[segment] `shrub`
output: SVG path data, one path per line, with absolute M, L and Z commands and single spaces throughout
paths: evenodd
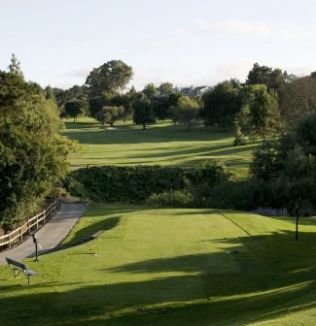
M 154 166 L 139 166 L 121 167 L 113 166 L 91 167 L 77 170 L 70 173 L 65 183 L 65 188 L 74 196 L 84 197 L 85 199 L 100 202 L 120 202 L 141 203 L 146 201 L 151 195 L 180 190 L 186 190 L 188 192 L 199 184 L 205 184 L 210 189 L 223 180 L 227 180 L 227 175 L 224 169 L 216 164 L 211 162 L 205 162 L 200 168 L 188 169 Z
M 156 194 L 152 194 L 147 200 L 147 204 L 158 207 L 191 207 L 193 203 L 193 198 L 191 194 L 187 192 L 178 190 L 173 191 L 173 190 Z

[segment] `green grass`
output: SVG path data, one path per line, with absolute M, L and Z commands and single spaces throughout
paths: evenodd
M 33 277 L 31 286 L 27 288 L 24 276 L 14 279 L 7 265 L 0 268 L 0 299 L 1 307 L 0 326 L 16 325 L 107 325 L 111 326 L 144 325 L 180 326 L 193 325 L 316 325 L 316 289 L 315 285 L 316 265 L 316 220 L 302 219 L 300 242 L 294 242 L 294 220 L 283 218 L 272 218 L 241 212 L 195 209 L 152 209 L 144 207 L 121 205 L 92 204 L 65 241 L 65 245 L 73 245 L 89 237 L 99 230 L 104 230 L 98 238 L 86 243 L 40 257 L 39 264 L 26 259 L 28 266 L 39 272 L 39 276 Z
M 94 120 L 89 118 L 82 118 L 75 124 L 66 119 L 66 127 L 65 134 L 74 139 L 80 141 L 80 150 L 71 156 L 71 164 L 73 168 L 84 167 L 88 165 L 107 165 L 150 164 L 169 165 L 187 167 L 192 167 L 207 159 L 213 159 L 224 164 L 236 175 L 243 177 L 247 175 L 249 164 L 252 159 L 252 151 L 258 144 L 251 144 L 240 147 L 233 147 L 233 137 L 232 133 L 224 132 L 215 132 L 203 127 L 195 128 L 190 131 L 184 126 L 175 126 L 168 123 L 161 123 L 150 126 L 148 130 L 144 131 L 139 127 L 129 123 L 117 125 L 115 130 L 110 130 L 106 127 L 103 127 Z

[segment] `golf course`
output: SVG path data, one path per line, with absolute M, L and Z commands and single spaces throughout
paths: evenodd
M 3 307 L 0 317 L 0 326 L 37 325 L 202 325 L 314 325 L 316 321 L 315 248 L 316 221 L 310 218 L 302 218 L 300 222 L 300 240 L 295 242 L 295 224 L 293 218 L 260 216 L 253 213 L 223 210 L 183 208 L 169 209 L 123 204 L 102 204 L 90 202 L 87 206 L 86 212 L 61 245 L 60 250 L 40 256 L 40 262 L 34 262 L 31 257 L 24 260 L 29 268 L 39 273 L 31 279 L 31 285 L 27 287 L 24 275 L 14 278 L 8 266 L 0 266 L 0 301 Z M 71 168 L 89 165 L 158 164 L 186 166 L 197 164 L 204 159 L 215 159 L 227 165 L 230 171 L 239 178 L 247 174 L 254 144 L 243 147 L 233 147 L 231 134 L 211 133 L 207 130 L 186 130 L 178 126 L 159 124 L 143 131 L 127 123 L 117 126 L 115 130 L 102 127 L 91 119 L 85 118 L 77 123 L 66 122 L 65 134 L 79 141 L 79 151 L 71 156 Z
M 153 165 L 189 167 L 195 166 L 208 159 L 213 159 L 226 165 L 233 174 L 243 177 L 247 175 L 252 156 L 252 151 L 256 148 L 257 142 L 240 147 L 233 146 L 234 138 L 232 132 L 215 131 L 199 126 L 188 131 L 185 125 L 174 125 L 169 122 L 162 122 L 151 126 L 145 131 L 131 122 L 119 123 L 113 128 L 102 126 L 92 118 L 84 117 L 76 123 L 72 123 L 71 119 L 66 120 L 64 134 L 79 142 L 80 146 L 79 151 L 71 155 L 71 167 L 76 168 L 98 165 Z
M 35 325 L 233 325 L 313 325 L 315 321 L 315 309 L 316 289 L 314 282 L 316 257 L 314 253 L 316 225 L 314 221 L 302 219 L 300 242 L 294 241 L 293 220 L 285 218 L 272 218 L 242 212 L 195 209 L 157 209 L 125 205 L 91 204 L 83 217 L 64 242 L 64 249 L 41 257 L 38 263 L 26 258 L 27 266 L 39 272 L 33 277 L 31 286 L 27 286 L 23 275 L 14 280 L 8 266 L 1 267 L 0 302 L 4 308 L 0 316 L 0 325 L 21 325 L 27 323 Z M 101 231 L 96 239 L 76 245 L 99 231 Z

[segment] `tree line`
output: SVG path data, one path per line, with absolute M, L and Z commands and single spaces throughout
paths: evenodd
M 137 124 L 142 125 L 143 129 L 159 120 L 169 119 L 175 123 L 184 123 L 190 129 L 194 122 L 203 122 L 203 126 L 213 126 L 226 130 L 235 130 L 235 145 L 241 145 L 257 137 L 264 138 L 282 133 L 288 126 L 292 126 L 298 119 L 316 112 L 316 73 L 303 77 L 297 77 L 280 69 L 260 65 L 256 62 L 249 72 L 246 81 L 242 83 L 235 79 L 224 81 L 212 87 L 179 88 L 167 82 L 157 86 L 152 83 L 147 84 L 140 92 L 133 87 L 126 91 L 126 85 L 131 81 L 133 74 L 132 67 L 119 60 L 112 60 L 91 71 L 87 77 L 84 85 L 80 86 L 76 85 L 66 90 L 48 87 L 45 90 L 47 97 L 55 100 L 60 108 L 62 116 L 74 117 L 74 122 L 80 114 L 90 115 L 96 119 L 103 125 L 107 124 L 112 127 L 119 120 L 131 119 Z

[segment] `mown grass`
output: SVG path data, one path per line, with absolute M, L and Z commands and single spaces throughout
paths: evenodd
M 123 205 L 92 204 L 66 240 L 64 244 L 75 244 L 97 232 L 103 230 L 98 238 L 80 245 L 40 257 L 39 264 L 26 259 L 28 266 L 39 272 L 39 276 L 33 277 L 31 286 L 27 288 L 25 278 L 21 276 L 15 280 L 7 266 L 0 267 L 0 300 L 1 306 L 0 325 L 100 325 L 160 325 L 167 326 L 199 325 L 314 325 L 316 321 L 316 289 L 315 285 L 316 259 L 315 247 L 316 223 L 313 219 L 302 219 L 301 236 L 299 242 L 294 241 L 294 221 L 286 218 L 273 218 L 247 213 L 206 209 L 160 209 Z
M 84 117 L 74 124 L 70 119 L 65 121 L 66 128 L 64 132 L 71 138 L 78 140 L 80 144 L 80 150 L 71 156 L 71 164 L 73 168 L 84 167 L 94 165 L 117 165 L 150 164 L 169 165 L 185 167 L 191 167 L 196 165 L 207 159 L 213 159 L 226 165 L 233 174 L 243 177 L 247 175 L 249 164 L 252 159 L 252 151 L 256 148 L 257 144 L 250 144 L 240 147 L 233 147 L 233 137 L 232 133 L 226 132 L 216 132 L 201 126 L 188 130 L 186 126 L 180 125 L 175 126 L 168 122 L 160 123 L 151 126 L 145 131 L 141 130 L 141 127 L 133 125 L 132 123 L 118 124 L 115 130 L 100 126 L 94 119 Z

